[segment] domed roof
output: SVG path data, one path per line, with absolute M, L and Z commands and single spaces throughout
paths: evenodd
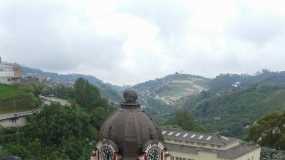
M 152 121 L 142 110 L 139 104 L 136 102 L 137 98 L 137 93 L 131 90 L 126 90 L 123 95 L 124 95 L 125 102 L 121 103 L 121 108 L 108 118 L 102 126 L 100 132 L 100 140 L 105 139 L 113 141 L 117 146 L 119 151 L 124 158 L 133 157 L 137 157 L 141 153 L 143 148 L 148 142 L 152 141 L 156 142 L 157 141 L 162 141 L 162 137 L 161 132 L 159 129 Z

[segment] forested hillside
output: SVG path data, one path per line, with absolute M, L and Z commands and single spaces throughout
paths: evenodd
M 217 84 L 208 90 L 203 92 L 197 96 L 189 97 L 184 105 L 184 108 L 191 112 L 196 119 L 208 129 L 213 132 L 221 132 L 226 135 L 237 136 L 242 137 L 246 135 L 247 129 L 251 123 L 265 115 L 272 112 L 285 111 L 285 77 L 283 72 L 278 73 L 270 72 L 263 72 L 262 74 L 254 76 L 234 75 L 225 75 L 218 77 L 210 83 Z
M 221 74 L 216 77 L 210 81 L 209 82 L 209 87 L 212 93 L 213 92 L 224 92 L 238 88 L 239 89 L 245 89 L 251 87 L 256 84 L 261 83 L 265 84 L 278 85 L 285 85 L 285 72 L 272 72 L 265 69 L 260 72 L 258 72 L 254 75 L 242 74 Z
M 196 121 L 205 128 L 212 132 L 221 132 L 226 135 L 244 137 L 250 124 L 261 117 L 269 113 L 276 111 L 281 111 L 285 109 L 285 88 L 285 72 L 271 72 L 267 70 L 263 70 L 255 75 L 239 74 L 222 74 L 212 79 L 202 77 L 193 75 L 176 73 L 158 79 L 147 81 L 131 87 L 139 93 L 139 100 L 146 112 L 162 124 L 163 124 L 174 118 L 177 110 L 182 108 L 191 113 Z M 101 92 L 102 96 L 116 103 L 121 101 L 120 93 L 125 87 L 108 84 L 92 76 L 74 74 L 64 75 L 37 70 L 23 67 L 26 76 L 30 75 L 47 78 L 51 84 L 63 84 L 66 86 L 71 86 L 77 78 L 82 77 L 91 83 L 96 85 Z M 54 88 L 51 92 L 57 96 L 65 96 L 62 98 L 67 98 L 70 92 L 68 87 L 60 86 Z

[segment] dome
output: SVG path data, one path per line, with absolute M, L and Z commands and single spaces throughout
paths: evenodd
M 125 103 L 130 103 L 128 104 L 133 103 L 134 105 L 134 102 L 135 104 L 138 97 L 136 92 L 132 90 L 126 90 L 125 92 L 124 90 L 123 96 L 125 100 Z
M 121 104 L 121 108 L 110 116 L 103 124 L 100 130 L 100 141 L 106 140 L 110 141 L 119 154 L 125 159 L 137 159 L 138 155 L 143 154 L 145 146 L 150 143 L 157 143 L 163 141 L 160 129 L 155 125 L 152 121 L 143 111 L 140 107 L 140 105 L 136 102 L 137 98 L 137 93 L 131 90 L 128 90 L 123 93 L 125 101 Z

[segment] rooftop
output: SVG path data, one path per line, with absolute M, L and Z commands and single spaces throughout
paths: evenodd
M 170 140 L 182 142 L 187 143 L 202 143 L 212 145 L 222 146 L 221 147 L 225 146 L 239 142 L 239 140 L 235 138 L 227 137 L 222 136 L 213 134 L 208 134 L 193 132 L 187 131 L 169 130 L 164 129 L 163 131 L 162 129 L 162 135 L 164 136 L 165 140 Z
M 188 153 L 193 154 L 197 154 L 202 151 L 205 152 L 215 154 L 219 157 L 225 159 L 233 159 L 260 148 L 258 145 L 245 143 L 240 140 L 236 138 L 222 136 L 214 134 L 207 134 L 195 132 L 183 131 L 163 129 L 162 134 L 165 140 L 166 146 L 169 151 L 176 152 Z
M 172 144 L 166 143 L 166 146 L 169 151 L 183 153 L 198 154 L 198 152 L 205 152 L 215 154 L 217 154 L 218 157 L 226 159 L 232 159 L 236 158 L 260 148 L 258 145 L 245 144 L 241 144 L 227 150 L 218 150 L 206 148 L 199 147 L 187 146 Z

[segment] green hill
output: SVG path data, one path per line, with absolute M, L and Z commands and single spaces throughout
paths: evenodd
M 191 75 L 187 74 L 183 74 L 175 73 L 177 74 L 172 74 L 162 78 L 154 80 L 147 81 L 133 86 L 134 89 L 137 90 L 143 100 L 149 99 L 150 98 L 154 99 L 159 100 L 167 105 L 173 105 L 182 98 L 186 96 L 196 95 L 200 93 L 202 91 L 207 89 L 207 84 L 209 80 L 209 79 L 199 76 Z
M 24 111 L 32 109 L 39 105 L 39 100 L 33 95 L 32 91 L 29 87 L 17 86 L 4 85 L 0 84 L 0 114 L 10 113 Z
M 158 79 L 147 81 L 143 83 L 138 84 L 132 87 L 132 88 L 138 92 L 140 102 L 146 111 L 148 113 L 155 119 L 161 123 L 162 123 L 170 118 L 173 118 L 173 114 L 175 113 L 176 109 L 180 108 L 181 105 L 176 105 L 182 103 L 184 97 L 190 96 L 197 95 L 203 90 L 207 90 L 207 86 L 209 79 L 199 76 L 192 75 L 188 74 L 183 74 L 175 73 Z
M 254 76 L 243 76 L 243 78 L 236 76 L 227 75 L 221 76 L 211 82 L 215 86 L 206 91 L 204 91 L 197 96 L 189 97 L 184 104 L 184 108 L 192 112 L 195 119 L 196 119 L 208 129 L 213 132 L 221 132 L 226 135 L 242 137 L 246 135 L 247 129 L 253 122 L 265 115 L 274 112 L 285 111 L 285 76 L 284 72 L 277 73 L 269 72 Z M 236 85 L 230 85 L 233 84 L 237 84 L 236 81 L 241 82 Z M 220 89 L 216 87 L 220 85 Z
M 260 85 L 255 85 L 247 89 L 236 90 L 223 93 L 223 94 L 210 93 L 193 98 L 190 102 L 186 103 L 184 107 L 188 108 L 192 112 L 194 117 L 200 121 L 205 127 L 211 131 L 216 132 L 221 132 L 226 135 L 237 136 L 244 135 L 247 130 L 248 125 L 252 123 L 257 119 L 269 113 L 279 111 L 285 111 L 285 88 L 280 86 L 265 85 L 259 84 Z

